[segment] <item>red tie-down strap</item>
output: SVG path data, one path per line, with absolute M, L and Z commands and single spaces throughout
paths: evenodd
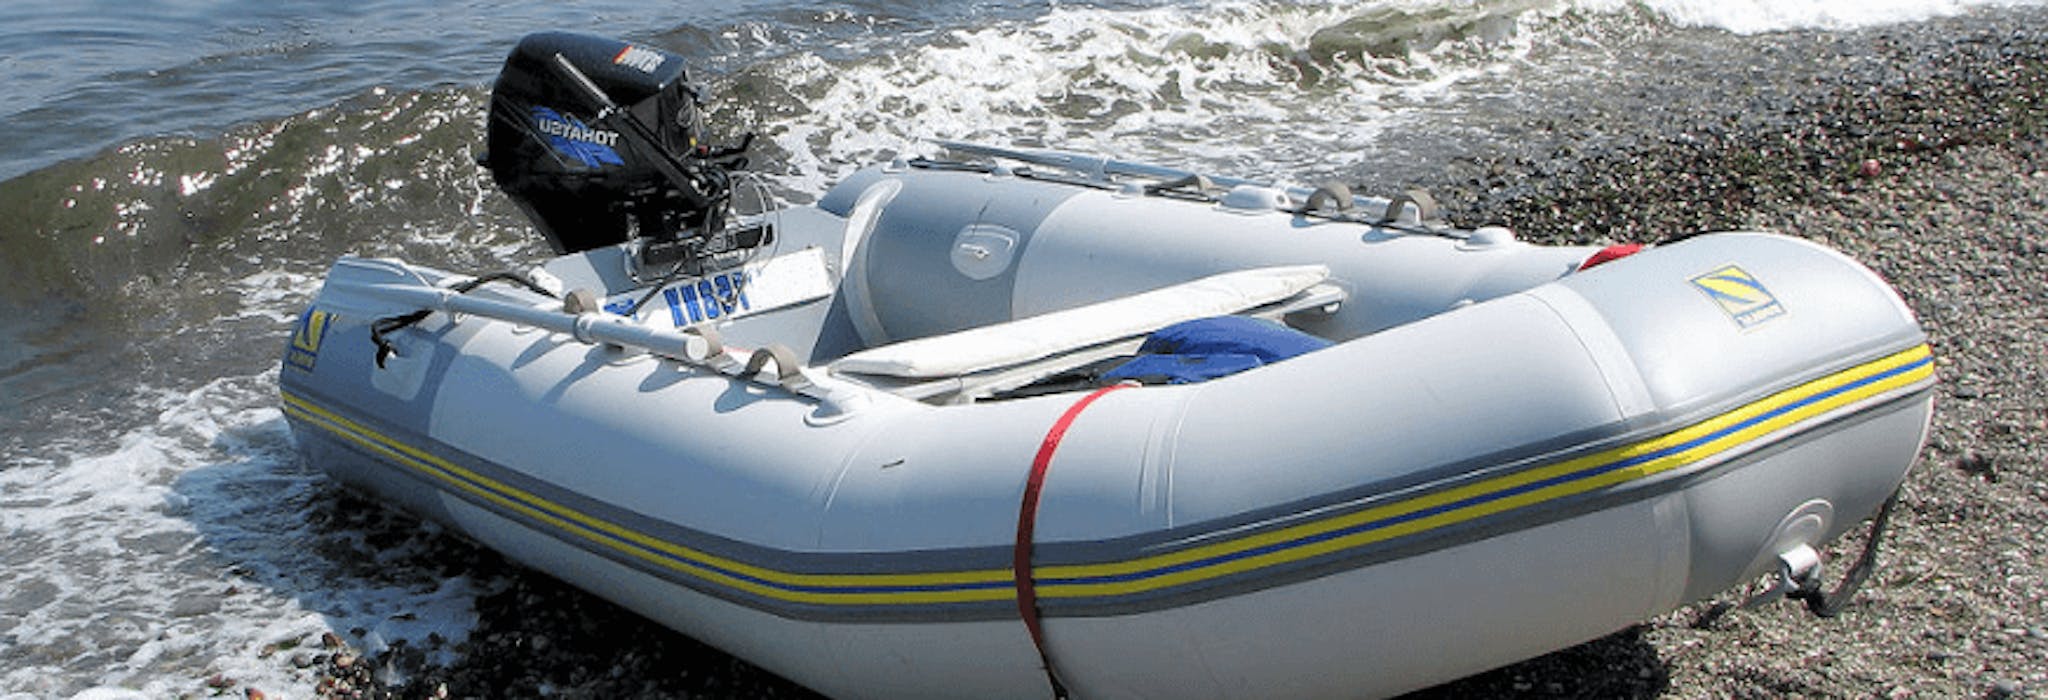
M 1588 270 L 1596 266 L 1635 254 L 1643 250 L 1645 246 L 1631 243 L 1611 245 L 1604 248 L 1588 258 L 1579 266 L 1578 271 Z
M 1076 418 L 1092 403 L 1107 393 L 1132 386 L 1127 384 L 1118 384 L 1099 389 L 1084 396 L 1067 409 L 1046 434 L 1033 461 L 1023 494 L 1019 514 L 1013 562 L 1013 571 L 1018 609 L 1040 658 L 1055 697 L 1068 698 L 1067 689 L 1059 678 L 1046 644 L 1037 601 L 1031 563 L 1038 506 L 1045 478 L 1052 459 L 1063 437 Z

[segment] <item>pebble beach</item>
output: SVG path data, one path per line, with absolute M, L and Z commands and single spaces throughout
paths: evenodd
M 1742 602 L 1740 591 L 1699 603 L 1594 642 L 1425 692 L 1423 697 L 1870 697 L 1903 698 L 2048 697 L 2048 424 L 2048 45 L 2047 18 L 2035 11 L 1998 21 L 1964 20 L 1840 37 L 1783 37 L 1784 72 L 1759 85 L 1732 75 L 1725 94 L 1661 95 L 1640 129 L 1612 130 L 1560 125 L 1630 123 L 1633 118 L 1547 119 L 1532 125 L 1548 144 L 1459 164 L 1465 177 L 1446 184 L 1463 209 L 1491 212 L 1530 235 L 1555 240 L 1660 241 L 1685 230 L 1758 229 L 1794 233 L 1844 250 L 1898 287 L 1932 339 L 1940 379 L 1930 440 L 1910 473 L 1880 550 L 1880 567 L 1842 616 L 1822 621 L 1789 602 L 1711 619 L 1717 607 Z M 1865 543 L 1852 534 L 1828 552 L 1837 578 Z M 1655 95 L 1656 86 L 1626 86 Z

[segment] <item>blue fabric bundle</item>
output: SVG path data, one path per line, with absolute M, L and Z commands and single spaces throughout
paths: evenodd
M 1132 358 L 1103 374 L 1101 378 L 1102 383 L 1109 384 L 1125 381 L 1136 381 L 1142 384 L 1192 384 L 1262 366 L 1263 362 L 1258 357 L 1247 354 L 1226 354 L 1195 355 L 1163 354 L 1142 354 Z
M 1187 321 L 1163 328 L 1150 335 L 1138 349 L 1141 354 L 1103 374 L 1101 380 L 1105 383 L 1132 380 L 1147 384 L 1190 384 L 1228 375 L 1330 346 L 1330 342 L 1273 322 L 1238 316 L 1220 316 Z

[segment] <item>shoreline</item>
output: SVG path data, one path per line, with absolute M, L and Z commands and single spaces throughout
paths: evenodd
M 2048 115 L 2048 35 L 2043 10 L 2029 9 L 1830 36 L 1792 32 L 1770 38 L 1759 51 L 1782 69 L 1761 87 L 1734 75 L 1723 86 L 1682 95 L 1657 88 L 1653 71 L 1617 80 L 1616 90 L 1635 90 L 1660 108 L 1619 113 L 1607 106 L 1542 106 L 1517 142 L 1447 164 L 1439 182 L 1424 182 L 1463 224 L 1502 221 L 1530 241 L 1665 243 L 1689 233 L 1732 228 L 1774 229 L 1837 246 L 1898 286 L 1932 337 L 1941 378 L 1929 444 L 1910 473 L 1875 575 L 1839 619 L 1817 620 L 1786 602 L 1724 616 L 1708 629 L 1696 624 L 1714 604 L 1741 601 L 1736 590 L 1584 644 L 1420 692 L 1411 697 L 2021 697 L 2048 694 L 2048 535 L 2048 398 Z M 402 650 L 366 660 L 339 644 L 306 660 L 323 671 L 323 697 L 680 696 L 810 697 L 809 691 L 490 553 L 476 554 L 480 576 L 503 573 L 508 587 L 477 599 L 478 624 L 454 667 L 432 667 Z M 1829 547 L 1831 583 L 1863 544 L 1859 534 Z

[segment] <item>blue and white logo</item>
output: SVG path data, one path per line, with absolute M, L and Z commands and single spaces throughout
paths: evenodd
M 1786 310 L 1758 279 L 1738 266 L 1730 264 L 1694 278 L 1690 281 L 1742 328 L 1746 329 L 1786 314 Z
M 547 136 L 551 148 L 559 155 L 593 169 L 609 165 L 623 165 L 623 160 L 614 149 L 619 137 L 618 133 L 591 128 L 574 118 L 563 115 L 548 107 L 536 106 L 531 109 L 536 130 Z

